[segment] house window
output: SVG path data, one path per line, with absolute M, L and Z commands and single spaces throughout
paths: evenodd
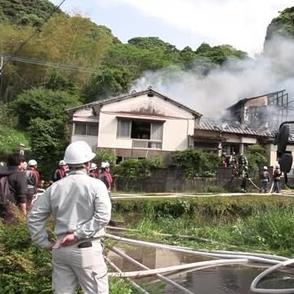
M 131 138 L 144 139 L 148 139 L 149 141 L 151 134 L 151 124 L 150 122 L 140 121 L 132 121 L 131 134 Z
M 98 136 L 98 123 L 80 122 L 75 122 L 75 126 L 74 133 L 76 135 L 93 136 Z
M 153 122 L 141 120 L 122 119 L 118 119 L 117 136 L 118 138 L 133 139 L 133 148 L 149 148 L 160 149 L 162 148 L 163 126 L 163 122 Z
M 118 120 L 117 137 L 120 138 L 130 138 L 131 125 L 131 121 L 129 120 L 120 119 Z

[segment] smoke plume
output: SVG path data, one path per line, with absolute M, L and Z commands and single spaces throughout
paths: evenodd
M 213 69 L 207 74 L 203 76 L 203 65 L 201 68 L 201 63 L 207 63 L 207 60 L 197 61 L 191 69 L 184 71 L 178 68 L 172 67 L 153 72 L 145 72 L 143 76 L 134 83 L 133 88 L 137 91 L 146 90 L 151 85 L 153 89 L 181 103 L 186 105 L 203 114 L 207 117 L 218 118 L 224 113 L 225 109 L 235 103 L 239 100 L 285 89 L 289 94 L 289 100 L 294 99 L 294 40 L 279 36 L 267 42 L 263 53 L 253 59 L 239 60 L 230 60 L 223 65 Z

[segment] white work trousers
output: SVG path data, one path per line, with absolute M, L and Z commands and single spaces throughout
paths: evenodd
M 92 241 L 92 247 L 82 248 L 78 248 L 77 244 L 71 246 L 61 247 L 57 249 L 53 249 L 52 263 L 53 267 L 52 286 L 55 294 L 74 294 L 79 284 L 85 294 L 109 294 L 108 285 L 107 269 L 102 252 L 102 247 L 99 239 L 94 241 Z

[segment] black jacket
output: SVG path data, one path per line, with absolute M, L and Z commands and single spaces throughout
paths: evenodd
M 8 176 L 8 180 L 11 193 L 11 201 L 18 205 L 18 204 L 22 203 L 26 203 L 26 199 L 27 187 L 26 177 L 24 173 L 19 171 L 16 167 L 8 167 L 6 168 L 2 168 L 0 171 L 0 177 L 3 176 Z

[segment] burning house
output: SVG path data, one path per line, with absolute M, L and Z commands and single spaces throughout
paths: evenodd
M 110 150 L 117 156 L 118 160 L 123 160 L 129 158 L 149 158 L 155 156 L 167 157 L 172 151 L 181 151 L 192 148 L 215 152 L 220 155 L 224 152 L 228 154 L 246 152 L 246 146 L 253 144 L 261 144 L 268 150 L 269 164 L 274 165 L 276 161 L 276 148 L 273 144 L 275 132 L 280 122 L 286 119 L 287 114 L 288 96 L 284 90 L 255 97 L 242 99 L 228 109 L 230 113 L 230 122 L 216 122 L 202 117 L 200 113 L 150 88 L 144 91 L 131 93 L 101 101 L 96 101 L 67 110 L 71 116 L 71 122 L 72 132 L 71 141 L 84 140 L 95 150 L 103 149 Z M 276 116 L 272 116 L 272 111 L 276 111 Z
M 288 93 L 284 90 L 274 92 L 254 97 L 246 98 L 240 100 L 236 103 L 227 109 L 227 120 L 235 122 L 247 126 L 256 130 L 265 130 L 263 129 L 277 130 L 282 121 L 287 120 L 288 116 L 289 102 Z

